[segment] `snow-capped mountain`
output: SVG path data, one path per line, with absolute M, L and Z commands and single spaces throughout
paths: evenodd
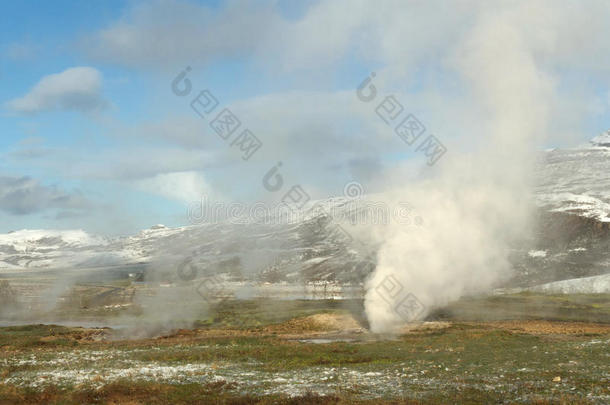
M 610 148 L 610 130 L 609 130 L 605 132 L 592 139 L 590 142 L 593 145 L 597 147 L 605 147 Z
M 84 257 L 92 254 L 92 249 L 107 245 L 107 240 L 102 237 L 93 236 L 81 230 L 21 230 L 0 235 L 0 268 L 45 267 L 66 267 L 80 264 Z
M 278 223 L 264 218 L 242 222 L 224 222 L 173 228 L 157 225 L 130 237 L 108 238 L 93 236 L 81 231 L 20 231 L 0 235 L 0 269 L 127 266 L 144 263 L 148 269 L 176 274 L 176 269 L 186 264 L 214 273 L 225 273 L 237 277 L 255 278 L 266 281 L 325 280 L 361 282 L 374 267 L 374 246 L 356 246 L 343 234 L 333 216 L 338 212 L 344 219 L 358 211 L 358 207 L 350 204 L 350 198 L 334 198 L 308 206 L 299 221 Z M 537 237 L 526 245 L 515 248 L 511 259 L 516 270 L 513 285 L 523 287 L 560 280 L 600 275 L 610 273 L 610 139 L 610 131 L 596 137 L 587 145 L 573 149 L 545 151 L 535 174 L 537 182 L 536 197 L 540 210 L 537 226 Z M 318 210 L 321 204 L 326 210 Z
M 266 219 L 213 223 L 174 228 L 157 225 L 132 236 L 117 238 L 100 238 L 89 235 L 82 231 L 19 231 L 0 236 L 0 269 L 81 267 L 86 268 L 130 265 L 143 263 L 156 270 L 172 269 L 174 273 L 184 260 L 211 273 L 228 272 L 240 277 L 255 277 L 267 281 L 294 280 L 302 276 L 312 279 L 360 280 L 372 269 L 370 261 L 365 254 L 348 243 L 349 237 L 338 232 L 329 215 L 319 211 L 319 207 L 311 204 L 299 221 L 293 223 L 272 221 Z M 334 198 L 324 202 L 326 207 L 332 206 L 335 212 L 345 204 L 345 198 Z
M 536 198 L 541 207 L 552 212 L 564 212 L 595 219 L 601 222 L 610 222 L 610 130 L 591 140 L 589 145 L 574 149 L 554 150 L 546 152 L 543 163 L 538 166 Z
M 535 174 L 537 183 L 536 192 L 537 203 L 540 208 L 537 223 L 537 235 L 529 247 L 525 247 L 516 256 L 515 264 L 518 270 L 517 278 L 522 286 L 553 281 L 600 275 L 610 273 L 610 130 L 591 140 L 587 145 L 571 149 L 556 149 L 545 152 Z M 526 254 L 525 249 L 530 253 L 535 252 L 538 254 Z

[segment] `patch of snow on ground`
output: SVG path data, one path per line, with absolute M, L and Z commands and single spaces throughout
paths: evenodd
M 530 250 L 528 253 L 529 256 L 533 258 L 545 258 L 547 255 L 547 251 L 541 250 Z
M 528 290 L 532 291 L 550 293 L 560 293 L 564 294 L 583 293 L 610 293 L 610 273 L 603 275 L 583 278 L 563 280 L 544 284 L 533 287 Z

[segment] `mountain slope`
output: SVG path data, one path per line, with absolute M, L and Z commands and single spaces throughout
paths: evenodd
M 601 222 L 610 222 L 610 130 L 591 140 L 590 144 L 580 148 L 561 150 L 554 150 L 546 152 L 543 163 L 539 165 L 536 175 L 537 182 L 536 197 L 541 208 L 553 212 L 564 212 L 595 219 Z
M 89 235 L 82 231 L 21 231 L 0 235 L 0 269 L 80 267 L 120 266 L 146 262 L 149 268 L 163 278 L 175 277 L 177 268 L 186 264 L 198 269 L 199 275 L 224 273 L 234 278 L 251 278 L 270 282 L 312 280 L 361 283 L 375 266 L 374 247 L 354 244 L 337 230 L 337 223 L 327 213 L 347 219 L 361 208 L 347 198 L 332 198 L 309 206 L 303 218 L 293 223 L 282 223 L 264 218 L 239 223 L 227 222 L 171 228 L 158 225 L 130 237 L 104 238 Z M 599 275 L 610 271 L 610 136 L 610 130 L 592 140 L 590 144 L 579 148 L 545 151 L 535 174 L 537 182 L 535 197 L 540 208 L 536 223 L 536 237 L 524 245 L 515 247 L 511 256 L 515 271 L 512 286 L 528 286 L 560 280 Z M 326 208 L 323 212 L 317 209 L 321 203 Z

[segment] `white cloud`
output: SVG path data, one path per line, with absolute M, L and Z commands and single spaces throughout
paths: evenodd
M 378 64 L 401 79 L 413 74 L 412 68 L 422 61 L 430 60 L 440 62 L 447 56 L 447 52 L 467 33 L 480 15 L 490 15 L 497 12 L 509 14 L 519 23 L 519 29 L 528 35 L 529 46 L 540 62 L 572 68 L 585 68 L 598 71 L 601 77 L 607 77 L 610 61 L 608 51 L 610 26 L 607 22 L 610 5 L 604 0 L 592 0 L 559 5 L 554 1 L 490 2 L 478 0 L 463 0 L 454 2 L 389 0 L 380 3 L 362 0 L 324 0 L 313 2 L 299 19 L 286 19 L 272 1 L 252 3 L 235 1 L 224 2 L 217 9 L 180 0 L 160 0 L 138 4 L 127 10 L 121 18 L 93 35 L 86 43 L 86 51 L 100 59 L 125 65 L 149 68 L 182 67 L 184 63 L 206 63 L 225 57 L 254 58 L 268 69 L 316 69 L 335 64 L 347 55 Z
M 130 8 L 123 18 L 97 33 L 83 44 L 87 52 L 102 59 L 131 66 L 155 67 L 180 64 L 185 61 L 200 60 L 206 61 L 219 56 L 242 56 L 244 52 L 252 51 L 265 42 L 265 38 L 270 28 L 277 25 L 280 19 L 272 9 L 261 4 L 254 5 L 236 4 L 216 10 L 182 1 L 166 1 L 160 0 L 140 4 Z
M 180 0 L 162 0 L 139 4 L 128 9 L 121 19 L 111 24 L 84 41 L 83 47 L 87 53 L 99 59 L 125 65 L 155 69 L 180 66 L 186 63 L 206 63 L 225 57 L 252 57 L 267 68 L 294 70 L 331 66 L 353 50 L 359 57 L 390 60 L 408 60 L 412 63 L 424 53 L 434 53 L 434 48 L 428 45 L 440 42 L 450 43 L 453 35 L 468 14 L 468 7 L 459 7 L 443 14 L 437 5 L 397 0 L 379 4 L 362 0 L 336 0 L 315 2 L 299 20 L 286 19 L 271 1 L 254 3 L 228 1 L 216 9 Z M 437 29 L 441 23 L 445 29 Z M 429 24 L 434 19 L 437 24 Z
M 105 108 L 106 102 L 101 95 L 102 75 L 98 70 L 90 67 L 72 67 L 60 73 L 48 75 L 42 78 L 26 95 L 8 102 L 6 106 L 16 112 L 27 113 L 34 113 L 51 110 L 62 110 L 93 111 Z
M 138 181 L 137 185 L 141 190 L 173 200 L 186 203 L 199 202 L 204 195 L 210 197 L 212 193 L 210 187 L 202 174 L 194 171 L 188 171 L 186 172 L 179 172 L 159 174 L 151 178 Z
M 374 66 L 377 73 L 376 85 L 387 94 L 417 87 L 417 98 L 429 97 L 431 89 L 440 101 L 448 96 L 469 97 L 455 92 L 464 91 L 461 74 L 456 67 L 462 51 L 455 46 L 467 37 L 478 18 L 501 13 L 514 20 L 528 42 L 527 47 L 538 65 L 554 79 L 565 73 L 571 77 L 572 84 L 557 87 L 558 97 L 553 101 L 551 130 L 561 142 L 569 142 L 583 127 L 583 122 L 590 112 L 567 104 L 583 106 L 591 103 L 596 91 L 589 83 L 609 84 L 610 55 L 606 50 L 610 44 L 610 25 L 606 22 L 610 7 L 607 1 L 592 0 L 561 5 L 549 0 L 512 2 L 504 3 L 468 0 L 450 2 L 391 0 L 378 3 L 361 0 L 321 0 L 312 3 L 299 18 L 285 18 L 273 1 L 253 4 L 230 0 L 215 8 L 179 0 L 164 0 L 139 4 L 126 10 L 123 17 L 96 33 L 87 45 L 89 53 L 105 61 L 148 69 L 181 68 L 186 65 L 207 64 L 229 57 L 235 57 L 254 63 L 264 71 L 298 71 L 299 75 L 292 77 L 294 83 L 310 83 L 315 78 L 315 89 L 324 89 L 323 81 L 332 81 L 337 73 L 332 71 L 348 58 L 351 63 Z M 434 111 L 442 109 L 436 103 Z

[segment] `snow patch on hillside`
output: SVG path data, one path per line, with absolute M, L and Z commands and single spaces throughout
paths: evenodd
M 610 222 L 610 170 L 610 130 L 590 140 L 590 144 L 575 149 L 556 149 L 546 152 L 543 159 L 538 166 L 536 176 L 536 198 L 539 206 L 554 212 L 565 212 L 595 219 L 601 222 Z
M 563 280 L 544 284 L 533 287 L 527 290 L 531 291 L 549 293 L 573 294 L 580 293 L 584 294 L 597 293 L 610 293 L 610 273 L 603 275 L 583 278 Z
M 592 139 L 590 142 L 593 146 L 602 147 L 610 147 L 610 130 L 609 130 L 605 132 Z
M 52 247 L 69 246 L 87 246 L 105 244 L 104 238 L 93 236 L 82 230 L 25 230 L 25 229 L 4 234 L 0 234 L 0 245 L 13 246 L 15 250 L 25 252 L 30 248 L 34 248 L 37 246 L 44 246 L 48 248 Z
M 547 255 L 547 251 L 543 250 L 530 250 L 528 253 L 529 256 L 533 258 L 545 258 Z

